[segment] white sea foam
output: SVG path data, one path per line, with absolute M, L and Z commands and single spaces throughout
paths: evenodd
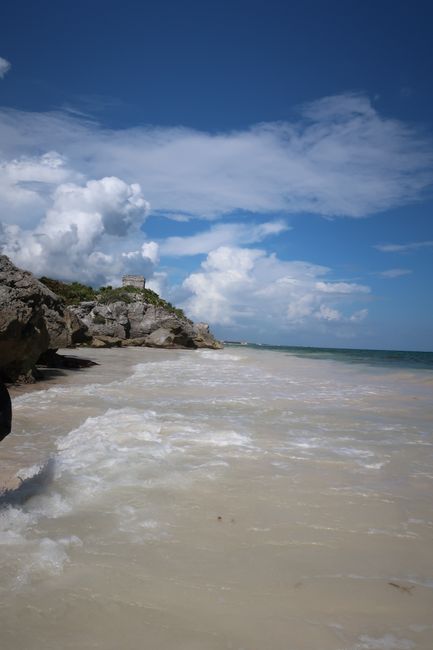
M 53 539 L 44 537 L 35 542 L 27 541 L 25 545 L 25 555 L 22 559 L 14 583 L 15 588 L 21 588 L 32 579 L 49 576 L 56 575 L 62 572 L 64 567 L 70 560 L 67 550 L 71 547 L 78 546 L 83 546 L 81 541 L 77 536 L 73 535 L 68 538 Z
M 20 589 L 33 579 L 45 575 L 54 575 L 60 573 L 65 565 L 69 560 L 68 549 L 75 546 L 82 546 L 82 541 L 75 535 L 58 538 L 41 537 L 37 535 L 36 527 L 42 516 L 57 516 L 47 503 L 44 507 L 35 507 L 28 511 L 12 506 L 0 510 L 0 546 L 3 550 L 0 565 L 0 571 L 9 573 L 12 568 L 12 573 L 5 578 L 0 588 L 0 592 L 9 590 Z
M 359 642 L 354 646 L 354 650 L 411 650 L 416 647 L 414 642 L 408 639 L 402 638 L 398 638 L 394 635 L 389 633 L 381 637 L 371 637 L 367 635 L 361 635 L 359 638 Z
M 243 357 L 224 351 L 199 350 L 198 355 L 203 359 L 222 362 L 233 361 L 240 361 Z

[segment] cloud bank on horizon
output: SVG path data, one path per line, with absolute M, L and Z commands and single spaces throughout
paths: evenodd
M 149 277 L 164 278 L 158 267 L 160 258 L 207 255 L 200 268 L 187 276 L 175 294 L 193 317 L 232 326 L 258 318 L 257 303 L 261 305 L 261 315 L 281 328 L 332 323 L 343 327 L 364 320 L 367 310 L 350 307 L 355 300 L 365 301 L 369 287 L 341 280 L 323 280 L 333 270 L 305 262 L 280 260 L 266 249 L 249 247 L 290 229 L 282 215 L 307 213 L 330 217 L 360 218 L 419 199 L 433 181 L 431 146 L 422 134 L 398 121 L 380 116 L 365 96 L 346 94 L 322 99 L 302 107 L 298 121 L 260 124 L 246 130 L 214 134 L 184 128 L 140 127 L 111 130 L 81 116 L 67 112 L 37 113 L 0 109 L 0 215 L 0 242 L 3 252 L 20 265 L 40 275 L 54 272 L 62 279 L 77 279 L 91 283 L 116 283 L 123 272 L 143 272 Z M 205 230 L 186 236 L 168 236 L 155 243 L 147 239 L 141 227 L 151 208 L 153 214 L 180 222 L 197 219 L 211 222 Z M 233 219 L 238 212 L 259 215 L 253 223 Z M 267 222 L 258 221 L 261 214 L 268 214 Z
M 342 326 L 362 321 L 368 315 L 365 308 L 347 314 L 341 309 L 334 308 L 336 303 L 345 308 L 356 300 L 370 293 L 369 287 L 355 283 L 325 281 L 331 270 L 326 267 L 298 261 L 283 261 L 261 249 L 246 249 L 238 247 L 220 247 L 209 253 L 199 272 L 191 274 L 184 280 L 183 286 L 191 295 L 186 301 L 188 313 L 200 320 L 206 316 L 212 323 L 238 328 L 249 328 L 251 321 L 259 323 L 263 333 L 283 325 L 288 329 L 304 326 L 332 323 Z M 345 334 L 347 330 L 342 328 L 340 333 Z

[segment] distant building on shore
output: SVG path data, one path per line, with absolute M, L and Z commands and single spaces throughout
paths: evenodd
M 136 275 L 124 275 L 122 278 L 122 287 L 131 286 L 135 288 L 143 290 L 145 287 L 145 280 L 144 276 Z

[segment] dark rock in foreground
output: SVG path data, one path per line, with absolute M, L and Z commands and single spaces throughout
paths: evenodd
M 63 314 L 63 306 L 61 300 L 30 273 L 14 266 L 6 256 L 0 255 L 0 376 L 7 381 L 19 381 L 29 382 L 33 381 L 32 371 L 38 359 L 50 346 L 51 337 L 68 342 L 66 323 Z

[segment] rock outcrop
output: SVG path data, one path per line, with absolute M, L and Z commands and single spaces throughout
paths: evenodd
M 201 323 L 195 325 L 176 310 L 148 303 L 140 293 L 131 293 L 126 300 L 116 300 L 106 303 L 97 300 L 83 302 L 74 307 L 70 307 L 71 311 L 86 328 L 88 333 L 92 338 L 91 345 L 97 347 L 129 346 L 133 345 L 142 346 L 168 348 L 187 348 L 194 349 L 200 347 L 218 349 L 222 347 L 209 331 L 208 325 Z
M 0 255 L 0 379 L 11 382 L 34 382 L 35 364 L 40 360 L 50 358 L 57 349 L 72 346 L 87 339 L 86 327 L 55 293 L 28 272 L 18 268 L 5 255 Z
M 209 331 L 209 327 L 205 323 L 193 324 L 183 313 L 149 290 L 138 291 L 116 290 L 97 292 L 89 287 L 84 287 L 94 299 L 71 305 L 28 272 L 17 268 L 5 255 L 0 255 L 0 380 L 12 382 L 19 381 L 30 382 L 34 380 L 35 364 L 39 361 L 46 364 L 58 363 L 58 359 L 54 354 L 58 348 L 70 347 L 80 343 L 87 343 L 96 347 L 130 346 L 135 345 L 166 348 L 186 348 L 195 349 L 201 347 L 217 349 L 222 347 Z M 74 288 L 74 282 L 70 285 L 56 281 L 48 281 L 59 287 Z
M 224 346 L 221 342 L 216 340 L 211 332 L 208 324 L 203 322 L 193 324 L 193 339 L 195 344 L 197 348 L 205 348 L 220 349 Z
M 63 306 L 61 300 L 30 273 L 17 268 L 6 256 L 0 255 L 0 377 L 7 381 L 33 381 L 32 371 L 41 354 L 45 352 L 50 346 L 50 337 L 58 338 L 66 329 L 66 324 L 63 315 Z

